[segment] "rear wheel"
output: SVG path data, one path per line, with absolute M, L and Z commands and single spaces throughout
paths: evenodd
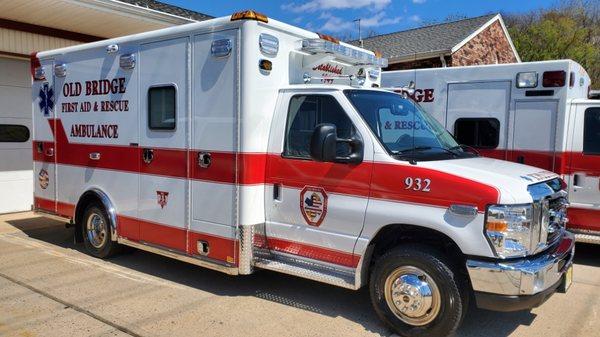
M 467 292 L 460 274 L 453 271 L 450 263 L 446 262 L 442 254 L 425 246 L 415 245 L 399 246 L 385 254 L 378 259 L 371 273 L 370 290 L 372 303 L 378 316 L 397 333 L 402 336 L 447 336 L 453 334 L 461 323 L 467 308 Z
M 105 258 L 112 256 L 118 252 L 118 244 L 112 240 L 111 233 L 111 225 L 106 212 L 103 207 L 102 207 L 94 203 L 87 206 L 82 219 L 82 229 L 84 245 L 88 253 L 96 257 Z

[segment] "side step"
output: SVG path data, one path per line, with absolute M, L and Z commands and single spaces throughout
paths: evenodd
M 593 244 L 600 244 L 600 233 L 594 234 L 579 232 L 574 232 L 576 242 L 586 243 Z
M 311 260 L 296 256 L 282 253 L 255 252 L 254 261 L 254 266 L 257 268 L 265 269 L 321 282 L 354 290 L 356 290 L 355 279 L 355 270 L 350 268 L 332 266 L 314 262 Z

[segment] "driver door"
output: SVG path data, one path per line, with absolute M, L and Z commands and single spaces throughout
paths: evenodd
M 369 192 L 373 157 L 373 144 L 367 130 L 361 123 L 359 117 L 340 91 L 326 94 L 303 92 L 283 92 L 280 97 L 276 115 L 271 132 L 267 168 L 267 190 L 265 194 L 267 247 L 271 252 L 291 254 L 319 262 L 330 263 L 340 266 L 356 268 L 359 258 L 353 254 L 354 246 L 362 230 Z M 359 137 L 364 145 L 363 161 L 357 164 L 322 162 L 317 162 L 310 157 L 310 142 L 313 131 L 317 124 L 330 123 L 337 127 L 338 138 Z M 347 143 L 338 142 L 337 151 L 338 156 L 346 156 L 351 149 Z

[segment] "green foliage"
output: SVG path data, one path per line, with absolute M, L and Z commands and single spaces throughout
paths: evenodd
M 571 1 L 551 9 L 519 15 L 505 15 L 507 25 L 515 47 L 523 61 L 535 61 L 559 59 L 572 59 L 581 64 L 588 72 L 592 80 L 592 86 L 600 89 L 600 12 L 598 0 L 591 1 Z

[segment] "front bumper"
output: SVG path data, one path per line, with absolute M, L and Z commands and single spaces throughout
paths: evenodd
M 471 259 L 467 260 L 467 268 L 476 297 L 478 307 L 495 310 L 506 311 L 522 310 L 540 305 L 560 286 L 564 274 L 573 263 L 575 240 L 573 235 L 565 230 L 558 244 L 536 256 L 510 260 L 503 260 L 487 261 Z

